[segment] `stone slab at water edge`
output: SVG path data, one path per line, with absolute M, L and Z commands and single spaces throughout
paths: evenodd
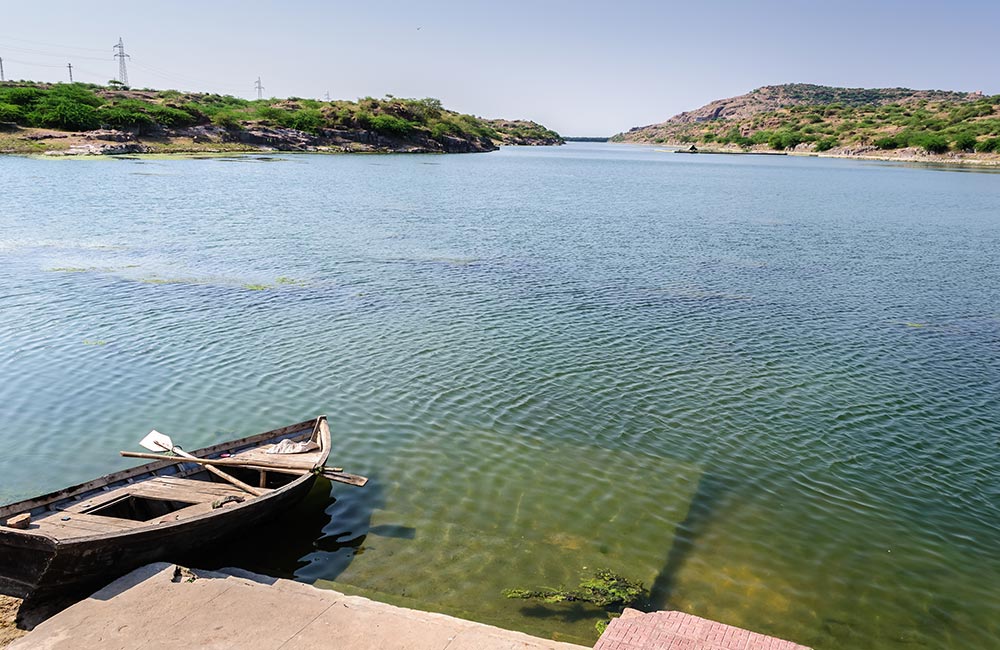
M 395 650 L 584 650 L 583 646 L 552 641 L 448 616 L 396 607 L 362 598 L 233 569 L 220 572 L 194 571 L 159 562 L 136 570 L 35 628 L 31 633 L 9 646 L 7 650 L 120 650 L 146 648 L 198 648 L 254 650 L 275 650 L 282 648 L 337 650 Z

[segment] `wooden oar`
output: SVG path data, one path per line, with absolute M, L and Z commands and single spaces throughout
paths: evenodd
M 169 437 L 153 429 L 139 444 L 152 451 L 168 451 L 190 460 L 198 460 L 196 457 L 182 450 L 179 446 L 175 445 Z M 214 467 L 206 465 L 205 469 L 216 475 L 237 487 L 255 496 L 265 495 L 265 491 L 253 487 Z
M 274 471 L 300 475 L 315 473 L 329 480 L 357 486 L 364 486 L 368 481 L 367 477 L 343 472 L 338 468 L 329 468 L 323 467 L 315 469 L 293 468 L 256 461 L 248 462 L 232 459 L 208 459 L 189 456 L 185 462 L 192 462 L 205 465 L 207 470 L 215 466 L 229 466 L 268 471 Z M 135 452 L 120 451 L 120 456 L 159 460 L 165 460 L 182 461 L 176 457 L 163 454 L 151 454 Z

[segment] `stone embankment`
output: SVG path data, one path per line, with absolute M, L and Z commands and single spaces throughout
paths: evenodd
M 407 609 L 286 580 L 271 578 L 235 569 L 212 572 L 185 569 L 162 563 L 139 568 L 43 623 L 9 646 L 8 650 L 102 650 L 144 648 L 206 648 L 250 650 L 274 650 L 292 648 L 302 650 L 589 650 L 581 646 L 544 639 L 440 614 Z

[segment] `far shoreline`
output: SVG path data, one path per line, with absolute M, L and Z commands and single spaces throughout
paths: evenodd
M 824 158 L 891 162 L 954 166 L 970 166 L 990 168 L 1000 167 L 1000 155 L 995 154 L 961 153 L 934 154 L 904 150 L 895 150 L 895 154 L 874 154 L 868 151 L 857 153 L 850 153 L 833 150 L 829 152 L 801 151 L 783 151 L 764 148 L 747 150 L 737 147 L 730 148 L 726 147 L 700 148 L 695 152 L 685 151 L 692 143 L 661 143 L 614 141 L 608 140 L 609 144 L 659 148 L 665 152 L 692 155 L 757 155 Z

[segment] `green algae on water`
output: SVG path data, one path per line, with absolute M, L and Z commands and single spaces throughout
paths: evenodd
M 139 279 L 139 282 L 147 284 L 159 285 L 174 284 L 182 284 L 186 282 L 186 281 L 178 279 L 169 279 L 152 277 L 150 278 L 143 278 Z

